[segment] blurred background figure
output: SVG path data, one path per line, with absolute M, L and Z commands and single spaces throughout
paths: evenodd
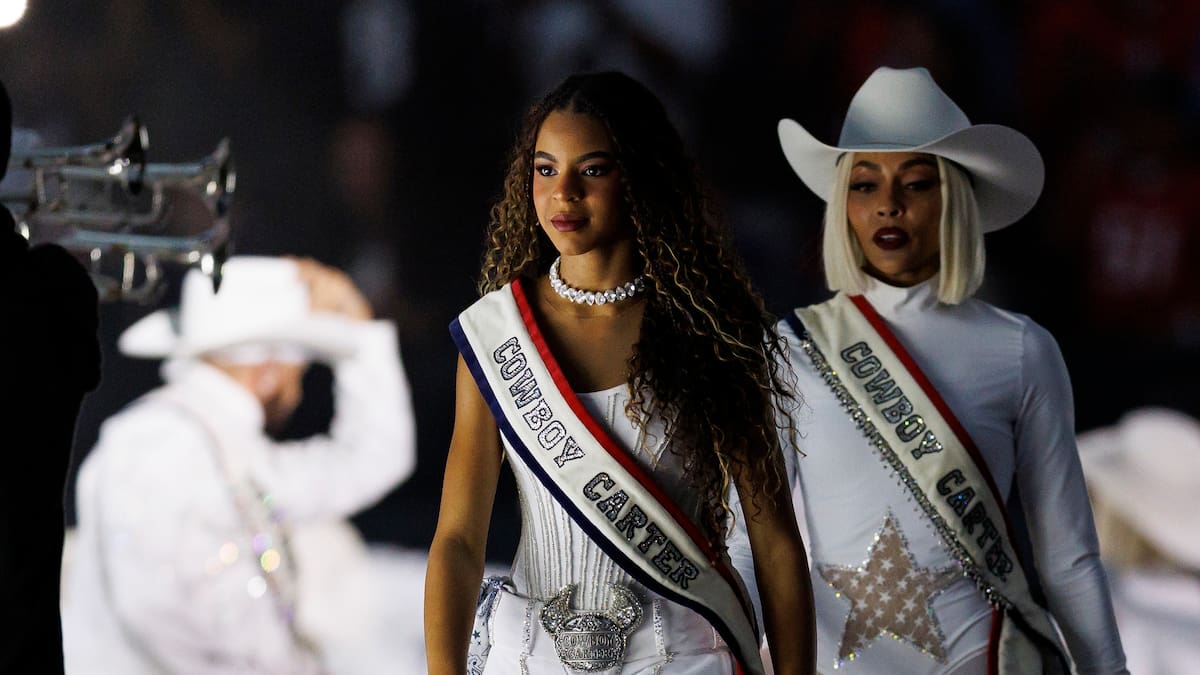
M 1072 377 L 1079 430 L 1114 424 L 1126 410 L 1160 404 L 1200 417 L 1200 400 L 1190 393 L 1200 366 L 1200 277 L 1187 267 L 1200 253 L 1200 229 L 1187 207 L 1200 164 L 1200 45 L 1200 4 L 1191 0 L 961 0 L 865 0 L 853 3 L 728 0 L 640 3 L 629 0 L 347 0 L 343 2 L 248 3 L 224 0 L 30 0 L 22 21 L 0 32 L 0 76 L 14 97 L 14 118 L 50 147 L 109 136 L 115 123 L 134 111 L 153 131 L 154 161 L 204 156 L 214 139 L 229 136 L 237 153 L 238 187 L 230 216 L 235 254 L 314 256 L 348 272 L 381 317 L 396 319 L 419 425 L 416 473 L 352 520 L 367 542 L 421 552 L 432 540 L 452 419 L 455 352 L 445 327 L 474 298 L 481 230 L 506 168 L 505 154 L 533 92 L 575 70 L 621 68 L 654 85 L 711 183 L 713 201 L 728 214 L 748 272 L 776 314 L 827 299 L 819 259 L 822 201 L 799 189 L 778 148 L 776 122 L 787 113 L 819 137 L 836 137 L 851 94 L 877 66 L 926 67 L 952 98 L 975 117 L 1026 131 L 1047 160 L 1043 198 L 1020 224 L 987 236 L 989 278 L 978 297 L 1032 317 L 1056 335 Z M 101 423 L 158 383 L 157 365 L 121 355 L 116 340 L 147 309 L 114 303 L 99 309 L 104 383 L 83 402 L 74 445 L 76 465 L 95 444 Z M 487 559 L 497 565 L 512 560 L 518 536 L 515 483 L 505 471 L 494 508 Z M 303 437 L 328 427 L 328 373 L 316 366 L 305 376 L 307 394 L 283 437 Z M 73 494 L 68 487 L 67 518 L 74 521 Z
M 1131 674 L 1192 675 L 1200 672 L 1200 646 L 1195 639 L 1200 633 L 1200 523 L 1195 518 L 1200 509 L 1200 420 L 1166 408 L 1141 408 L 1125 414 L 1118 424 L 1080 434 L 1079 449 L 1094 508 L 1102 557 L 1109 571 L 1116 614 Z
M 0 359 L 0 379 L 7 394 L 0 413 L 4 468 L 0 473 L 0 635 L 0 673 L 61 673 L 63 665 L 59 612 L 59 572 L 64 531 L 63 496 L 76 421 L 84 395 L 99 383 L 100 353 L 97 335 L 97 294 L 86 271 L 60 247 L 44 244 L 32 248 L 17 231 L 10 212 L 0 205 Z M 6 90 L 0 82 L 0 180 L 5 176 L 10 154 L 11 109 Z
M 375 501 L 413 472 L 416 429 L 392 323 L 372 320 L 371 306 L 344 273 L 310 260 L 235 256 L 225 264 L 219 293 L 199 270 L 185 276 L 179 310 L 159 310 L 130 327 L 119 340 L 122 351 L 134 357 L 167 359 L 161 370 L 166 382 L 104 423 L 98 444 L 80 469 L 77 489 L 78 535 L 67 557 L 63 599 L 64 644 L 69 673 L 364 673 L 389 671 L 401 659 L 384 651 L 404 636 L 382 636 L 371 562 L 358 533 L 341 520 Z M 280 431 L 303 399 L 302 377 L 312 361 L 331 364 L 336 406 L 328 435 L 278 443 L 268 434 Z

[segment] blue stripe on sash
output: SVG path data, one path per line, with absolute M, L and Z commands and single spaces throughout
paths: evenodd
M 793 311 L 786 315 L 785 320 L 799 339 L 803 340 L 808 333 L 797 313 Z

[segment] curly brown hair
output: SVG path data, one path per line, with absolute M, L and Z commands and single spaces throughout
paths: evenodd
M 625 414 L 640 424 L 658 414 L 665 422 L 670 451 L 682 458 L 686 479 L 701 497 L 700 521 L 719 546 L 725 531 L 729 507 L 725 499 L 732 475 L 748 470 L 757 493 L 741 498 L 760 509 L 783 483 L 778 457 L 780 428 L 794 435 L 790 412 L 796 399 L 781 337 L 733 251 L 729 230 L 717 216 L 696 168 L 660 101 L 640 83 L 618 72 L 571 75 L 529 110 L 513 149 L 501 199 L 493 205 L 478 290 L 481 294 L 494 291 L 518 277 L 533 279 L 545 273 L 557 253 L 537 221 L 532 199 L 533 153 L 540 125 L 552 111 L 568 111 L 593 116 L 605 125 L 613 143 L 628 216 L 635 228 L 637 247 L 645 265 L 646 299 L 639 339 L 627 365 L 626 378 L 632 393 Z

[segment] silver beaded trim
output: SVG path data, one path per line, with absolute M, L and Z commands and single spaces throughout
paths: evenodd
M 659 598 L 652 599 L 652 619 L 656 649 L 659 655 L 662 659 L 659 663 L 655 665 L 654 675 L 661 675 L 666 665 L 672 663 L 674 660 L 675 653 L 667 650 L 666 646 L 663 609 L 663 600 Z
M 554 261 L 549 271 L 549 280 L 554 291 L 561 297 L 577 304 L 601 305 L 631 298 L 643 290 L 645 286 L 645 275 L 640 275 L 631 281 L 611 289 L 600 291 L 586 291 L 572 287 L 561 279 L 559 272 L 561 256 Z
M 531 654 L 531 645 L 533 634 L 533 617 L 535 609 L 535 601 L 531 599 L 526 602 L 523 632 L 523 639 L 522 650 L 519 656 L 519 666 L 521 675 L 529 675 L 529 671 L 527 661 Z
M 809 358 L 817 372 L 855 424 L 863 433 L 871 445 L 879 451 L 879 455 L 884 464 L 894 472 L 929 519 L 934 528 L 962 569 L 965 576 L 973 581 L 988 603 L 997 609 L 1008 610 L 1012 605 L 987 579 L 983 573 L 913 477 L 906 466 L 863 409 L 845 387 L 834 368 L 829 364 L 809 333 L 805 332 L 799 336 L 801 347 Z

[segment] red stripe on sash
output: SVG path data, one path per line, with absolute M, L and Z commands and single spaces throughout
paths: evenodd
M 976 464 L 995 500 L 1002 510 L 1003 518 L 1010 542 L 1015 546 L 1015 540 L 1007 512 L 1004 510 L 1006 503 L 994 481 L 990 471 L 979 450 L 968 433 L 914 360 L 874 308 L 864 296 L 854 295 L 849 298 L 892 350 L 936 408 Z
M 989 639 L 988 650 L 988 664 L 987 671 L 989 675 L 998 675 L 999 671 L 999 646 L 1002 634 L 1002 630 L 1004 615 L 997 609 L 993 608 L 992 613 L 992 622 Z
M 584 407 L 571 387 L 542 335 L 527 299 L 520 278 L 511 283 L 512 291 L 524 323 L 556 386 L 574 413 L 609 454 L 619 463 L 648 491 L 667 509 L 716 566 L 719 559 L 707 539 L 674 502 L 645 472 L 643 468 L 615 443 L 607 433 Z
M 656 498 L 688 534 L 734 591 L 748 616 L 754 616 L 730 571 L 717 554 L 708 540 L 678 506 L 657 484 L 636 461 L 617 445 L 584 407 L 571 387 L 546 342 L 538 326 L 524 291 L 521 279 L 515 279 L 511 284 L 512 292 L 520 313 L 532 340 L 561 394 L 575 414 L 608 453 L 619 463 L 649 492 Z

